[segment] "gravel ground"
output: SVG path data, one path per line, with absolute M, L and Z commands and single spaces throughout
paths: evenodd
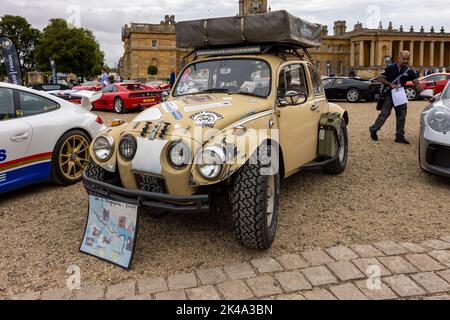
M 0 244 L 0 297 L 30 290 L 41 290 L 57 287 L 64 287 L 67 267 L 74 264 L 81 268 L 83 285 L 99 283 L 115 283 L 129 278 L 138 279 L 189 271 L 197 267 L 212 267 L 268 255 L 279 255 L 317 247 L 328 247 L 341 244 L 364 243 L 387 239 L 402 241 L 423 241 L 450 232 L 450 206 L 449 202 L 450 180 L 430 175 L 421 171 L 417 160 L 419 117 L 425 102 L 410 103 L 407 125 L 407 136 L 412 141 L 412 146 L 398 145 L 393 142 L 395 123 L 394 114 L 380 133 L 380 141 L 374 144 L 368 136 L 368 128 L 376 116 L 374 105 L 369 103 L 353 104 L 340 103 L 350 114 L 349 136 L 350 140 L 349 163 L 346 172 L 337 177 L 324 175 L 321 171 L 304 171 L 283 182 L 282 187 L 280 224 L 277 236 L 272 248 L 264 253 L 249 251 L 238 245 L 229 226 L 219 221 L 208 219 L 208 215 L 170 215 L 156 221 L 146 216 L 142 216 L 132 271 L 127 271 L 78 252 L 85 225 L 87 209 L 87 197 L 81 184 L 64 188 L 49 183 L 28 187 L 0 197 L 0 230 L 2 237 Z M 98 112 L 107 122 L 120 117 L 130 120 L 135 114 L 117 115 L 112 113 Z

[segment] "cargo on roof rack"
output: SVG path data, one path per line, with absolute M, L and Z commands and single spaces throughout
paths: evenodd
M 292 15 L 283 10 L 264 13 L 239 17 L 239 16 L 188 21 L 184 21 L 176 23 L 176 40 L 178 48 L 188 48 L 199 49 L 223 47 L 241 46 L 251 44 L 256 44 L 287 45 L 291 47 L 307 49 L 321 46 L 322 27 L 321 25 L 308 22 Z

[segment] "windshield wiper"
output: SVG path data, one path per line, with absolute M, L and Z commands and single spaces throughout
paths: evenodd
M 212 89 L 207 89 L 200 92 L 198 93 L 212 93 L 214 92 L 227 93 L 231 90 L 224 88 L 210 88 Z
M 264 97 L 261 96 L 253 93 L 240 91 L 238 92 L 230 92 L 230 94 L 238 94 L 250 96 L 262 98 Z

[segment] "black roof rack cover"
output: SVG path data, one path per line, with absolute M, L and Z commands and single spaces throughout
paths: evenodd
M 283 10 L 240 17 L 239 16 L 177 22 L 176 27 L 176 40 L 178 48 L 192 48 L 196 49 L 222 47 L 242 46 L 256 44 L 286 45 L 290 47 L 307 49 L 321 46 L 322 29 L 321 25 L 308 22 L 292 15 Z

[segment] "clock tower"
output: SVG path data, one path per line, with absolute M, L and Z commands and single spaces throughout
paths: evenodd
M 252 14 L 266 13 L 268 10 L 267 4 L 267 0 L 239 0 L 239 16 L 243 16 L 247 15 Z

